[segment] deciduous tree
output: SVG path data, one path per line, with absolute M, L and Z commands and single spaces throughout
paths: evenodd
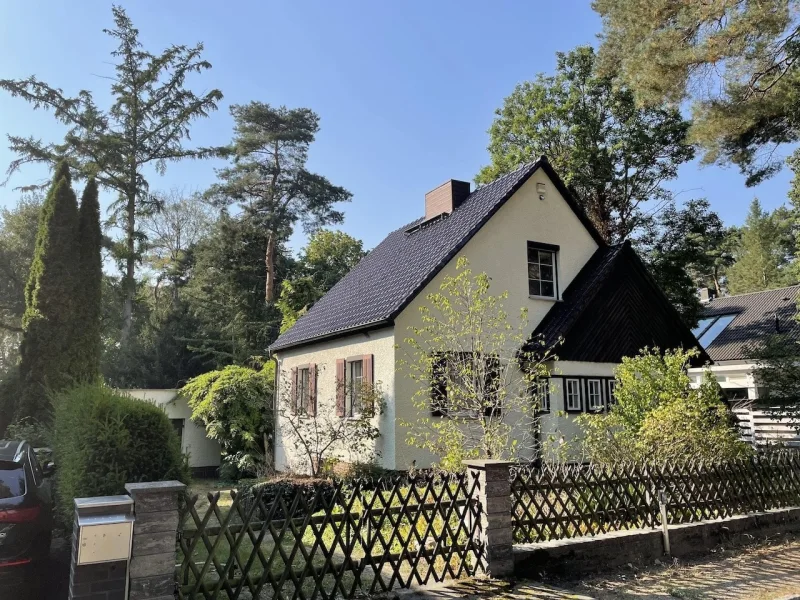
M 232 105 L 231 112 L 235 121 L 235 134 L 230 149 L 233 159 L 232 165 L 218 171 L 219 182 L 209 190 L 208 195 L 220 206 L 236 205 L 241 211 L 241 215 L 252 227 L 263 229 L 266 234 L 262 254 L 266 274 L 263 299 L 268 303 L 274 302 L 277 281 L 276 266 L 278 248 L 292 233 L 297 222 L 301 222 L 306 232 L 311 233 L 323 226 L 342 222 L 343 214 L 334 208 L 335 204 L 350 201 L 350 192 L 329 182 L 326 177 L 307 171 L 308 151 L 319 129 L 319 118 L 313 111 L 303 108 L 298 109 L 276 108 L 262 102 L 252 102 L 246 105 Z
M 207 71 L 212 65 L 202 58 L 203 45 L 174 45 L 157 54 L 144 50 L 139 39 L 139 32 L 121 6 L 113 7 L 114 28 L 105 31 L 118 45 L 112 53 L 115 74 L 111 79 L 111 106 L 105 110 L 96 105 L 91 92 L 84 90 L 74 97 L 68 96 L 60 89 L 37 80 L 34 76 L 20 80 L 0 79 L 0 88 L 29 102 L 36 109 L 52 110 L 56 119 L 69 128 L 63 143 L 45 143 L 33 137 L 9 136 L 11 150 L 18 156 L 9 166 L 9 176 L 28 163 L 53 164 L 65 155 L 80 177 L 95 176 L 99 185 L 113 192 L 117 196 L 111 206 L 112 222 L 123 229 L 124 239 L 116 248 L 117 257 L 122 263 L 124 293 L 122 331 L 124 341 L 131 332 L 136 287 L 135 270 L 141 258 L 143 236 L 138 221 L 141 216 L 157 210 L 159 205 L 149 194 L 148 168 L 163 175 L 168 163 L 187 158 L 202 158 L 218 154 L 218 149 L 184 147 L 192 123 L 215 110 L 223 95 L 216 88 L 199 95 L 186 86 L 186 78 Z
M 491 164 L 482 169 L 475 180 L 486 183 L 544 154 L 569 186 L 575 190 L 587 213 L 607 241 L 622 241 L 648 220 L 641 208 L 643 203 L 650 201 L 656 205 L 671 200 L 671 195 L 661 184 L 677 175 L 678 166 L 693 157 L 693 149 L 684 142 L 689 124 L 676 109 L 665 107 L 640 108 L 636 106 L 633 94 L 609 75 L 597 74 L 595 53 L 591 47 L 579 47 L 569 53 L 557 53 L 556 75 L 539 75 L 535 80 L 519 84 L 496 112 L 497 116 L 489 131 Z

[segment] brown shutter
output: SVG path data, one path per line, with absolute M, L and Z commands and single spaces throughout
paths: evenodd
M 374 394 L 373 385 L 374 381 L 373 370 L 373 354 L 367 354 L 362 356 L 362 363 L 363 383 L 365 388 L 368 388 L 370 394 L 368 399 L 366 399 L 368 403 L 363 405 L 364 414 L 369 417 L 374 416 L 375 411 L 374 402 Z
M 291 389 L 290 396 L 291 410 L 291 414 L 296 414 L 297 410 L 298 376 L 298 369 L 295 367 L 291 369 Z
M 346 390 L 345 371 L 345 359 L 336 359 L 336 415 L 339 417 L 345 417 L 345 394 Z
M 447 399 L 445 374 L 447 363 L 447 359 L 444 353 L 437 352 L 432 355 L 431 362 L 431 374 L 432 378 L 431 385 L 431 416 L 438 417 L 443 417 Z
M 317 400 L 317 369 L 316 364 L 311 364 L 309 367 L 309 387 L 306 407 L 306 411 L 309 416 L 316 416 Z

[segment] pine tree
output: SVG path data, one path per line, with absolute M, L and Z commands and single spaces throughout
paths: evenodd
M 738 294 L 777 288 L 788 283 L 786 267 L 788 262 L 787 250 L 788 222 L 781 214 L 770 214 L 762 210 L 759 200 L 754 199 L 742 230 L 739 245 L 735 253 L 735 262 L 728 271 L 728 288 L 731 294 Z
M 71 187 L 71 178 L 66 162 L 62 162 L 56 167 L 52 186 L 42 207 L 34 257 L 26 289 L 26 310 L 23 316 L 23 335 L 20 370 L 21 382 L 21 395 L 16 417 L 33 417 L 42 421 L 49 418 L 49 391 L 63 389 L 74 380 L 71 349 L 76 303 L 75 295 L 76 285 L 75 268 L 78 256 L 77 232 L 78 220 L 77 199 Z
M 76 291 L 77 305 L 74 338 L 74 371 L 78 379 L 85 381 L 96 379 L 100 372 L 101 338 L 100 329 L 102 272 L 100 211 L 97 182 L 92 177 L 88 182 L 84 190 L 79 211 L 78 237 L 79 257 L 77 276 L 78 285 Z

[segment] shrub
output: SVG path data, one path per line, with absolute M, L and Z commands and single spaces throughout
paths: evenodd
M 288 509 L 291 505 L 299 489 L 306 501 L 310 503 L 315 496 L 319 494 L 319 500 L 323 501 L 326 505 L 330 505 L 335 493 L 335 485 L 333 481 L 329 480 L 309 478 L 299 478 L 297 479 L 281 479 L 265 481 L 261 480 L 242 480 L 237 487 L 238 493 L 242 495 L 241 502 L 245 510 L 249 511 L 259 491 L 263 490 L 262 501 L 265 506 L 269 506 L 278 499 L 282 499 Z M 279 510 L 274 516 L 279 516 Z M 317 504 L 317 510 L 321 506 Z
M 52 443 L 52 431 L 48 426 L 30 417 L 25 417 L 9 424 L 6 430 L 5 437 L 12 440 L 26 440 L 33 448 L 39 448 L 50 447 Z
M 120 494 L 125 492 L 124 485 L 130 482 L 172 480 L 189 481 L 188 465 L 180 449 L 180 442 L 169 420 L 162 409 L 153 404 L 131 398 L 99 384 L 78 386 L 55 397 L 54 438 L 53 450 L 57 469 L 57 498 L 58 512 L 66 525 L 72 522 L 73 498 Z
M 16 411 L 17 400 L 19 396 L 20 385 L 19 372 L 18 368 L 14 367 L 0 377 L 0 438 L 6 437 L 6 428 L 11 422 Z

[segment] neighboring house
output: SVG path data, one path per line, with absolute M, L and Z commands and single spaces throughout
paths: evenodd
M 486 272 L 491 278 L 491 293 L 509 292 L 504 304 L 510 315 L 527 308 L 531 336 L 542 334 L 552 344 L 562 335 L 566 342 L 555 351 L 560 359 L 551 374 L 548 412 L 543 417 L 541 435 L 572 437 L 574 415 L 607 405 L 613 393 L 613 371 L 624 355 L 635 355 L 643 346 L 694 347 L 697 343 L 628 243 L 608 246 L 544 157 L 470 193 L 470 183 L 451 180 L 425 195 L 424 217 L 394 231 L 270 347 L 278 365 L 278 390 L 291 390 L 310 411 L 331 411 L 341 418 L 352 418 L 358 401 L 341 391 L 352 381 L 381 382 L 387 408 L 381 417 L 373 417 L 382 432 L 374 450 L 381 453 L 380 463 L 390 470 L 429 465 L 433 456 L 407 444 L 404 423 L 420 418 L 411 400 L 419 386 L 403 373 L 401 362 L 408 353 L 409 327 L 421 325 L 420 310 L 428 293 L 439 291 L 444 276 L 455 275 L 457 257 L 466 256 L 474 273 Z M 280 416 L 277 423 L 276 464 L 280 470 L 303 463 L 282 438 Z M 350 456 L 344 447 L 338 454 L 343 461 L 368 460 L 373 456 Z
M 781 442 L 800 447 L 800 436 L 792 423 L 785 419 L 779 419 L 760 409 L 757 401 L 764 396 L 764 390 L 758 387 L 753 375 L 756 363 L 749 358 L 749 347 L 772 334 L 779 333 L 787 335 L 789 339 L 800 341 L 800 325 L 795 319 L 800 284 L 790 287 L 712 299 L 706 304 L 697 328 L 693 331 L 713 362 L 710 367 L 739 420 L 746 438 L 752 443 L 761 444 Z M 690 369 L 690 373 L 696 385 L 701 380 L 703 369 Z
M 221 450 L 218 442 L 207 437 L 205 429 L 191 421 L 191 411 L 185 398 L 179 395 L 178 390 L 172 389 L 129 389 L 120 391 L 136 399 L 152 402 L 164 409 L 181 441 L 181 450 L 189 456 L 189 464 L 193 477 L 216 477 L 221 463 Z

